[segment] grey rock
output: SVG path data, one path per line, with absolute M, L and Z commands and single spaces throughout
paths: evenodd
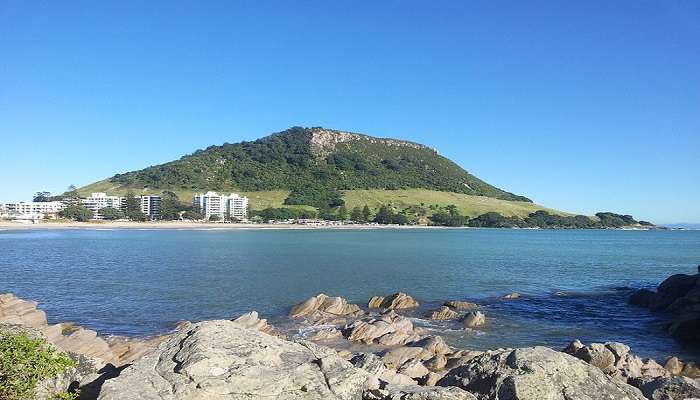
M 472 311 L 465 315 L 462 321 L 463 325 L 465 329 L 471 329 L 483 326 L 486 322 L 486 318 L 485 314 L 480 311 Z
M 601 370 L 567 354 L 544 347 L 527 348 L 490 351 L 474 358 L 466 364 L 450 371 L 436 384 L 440 386 L 457 386 L 473 394 L 480 400 L 604 400 L 645 400 L 638 389 L 604 374 Z
M 260 399 L 274 398 L 297 399 L 360 399 L 371 375 L 341 359 L 334 350 L 316 345 L 310 342 L 291 342 L 250 329 L 246 329 L 231 321 L 206 321 L 192 325 L 189 329 L 176 333 L 155 350 L 124 370 L 116 378 L 106 381 L 99 396 L 100 400 L 147 400 Z
M 474 396 L 467 392 L 455 387 L 448 388 L 440 387 L 427 387 L 415 385 L 388 385 L 380 390 L 372 391 L 365 394 L 365 400 L 477 400 Z
M 669 400 L 696 399 L 700 398 L 700 385 L 694 380 L 688 377 L 677 376 L 669 378 L 659 378 L 641 385 L 640 388 L 645 397 L 651 400 Z

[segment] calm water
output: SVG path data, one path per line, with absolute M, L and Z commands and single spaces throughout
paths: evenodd
M 180 320 L 228 318 L 253 309 L 283 325 L 290 306 L 318 292 L 341 296 L 364 305 L 371 295 L 403 291 L 410 293 L 428 308 L 448 299 L 468 299 L 483 303 L 490 322 L 484 333 L 464 332 L 449 323 L 435 326 L 417 318 L 415 323 L 443 330 L 453 343 L 470 349 L 541 344 L 560 347 L 576 337 L 586 341 L 623 341 L 644 356 L 662 358 L 672 353 L 695 358 L 700 352 L 679 346 L 661 332 L 662 317 L 624 303 L 631 287 L 653 286 L 671 273 L 694 273 L 700 260 L 700 231 L 658 231 L 439 230 L 409 229 L 364 231 L 288 230 L 195 231 L 191 230 L 98 230 L 0 231 L 0 292 L 14 292 L 20 297 L 38 300 L 52 322 L 73 321 L 106 334 L 145 335 L 167 332 Z M 497 297 L 514 290 L 527 295 L 520 301 L 498 301 Z

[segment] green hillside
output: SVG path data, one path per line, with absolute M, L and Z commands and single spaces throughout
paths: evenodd
M 176 192 L 185 201 L 193 192 L 210 190 L 223 191 L 236 191 L 251 194 L 251 204 L 256 202 L 253 193 L 266 192 L 258 197 L 259 204 L 277 202 L 280 191 L 289 191 L 282 203 L 286 205 L 306 205 L 320 208 L 341 205 L 344 194 L 358 190 L 380 190 L 392 193 L 413 189 L 423 189 L 427 191 L 448 192 L 525 203 L 531 202 L 528 198 L 510 193 L 495 187 L 479 179 L 427 146 L 401 140 L 380 138 L 320 128 L 302 128 L 296 127 L 255 141 L 209 147 L 171 162 L 117 175 L 81 188 L 80 192 L 104 191 L 117 194 L 132 191 L 136 193 L 155 193 L 165 190 Z M 358 196 L 347 194 L 348 201 L 352 202 Z

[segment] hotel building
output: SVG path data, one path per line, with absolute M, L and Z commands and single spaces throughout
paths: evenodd
M 232 219 L 247 220 L 248 198 L 234 193 L 227 195 L 221 195 L 216 192 L 210 191 L 203 194 L 195 194 L 193 204 L 200 209 L 205 219 L 210 220 L 213 215 L 216 215 L 220 221 L 228 221 Z

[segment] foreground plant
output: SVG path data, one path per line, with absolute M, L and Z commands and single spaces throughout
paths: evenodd
M 75 366 L 76 362 L 68 356 L 52 347 L 43 339 L 30 337 L 26 332 L 18 333 L 0 330 L 0 399 L 7 400 L 25 400 L 34 399 L 39 382 L 60 375 L 67 369 Z M 77 395 L 62 392 L 55 395 L 59 399 L 74 399 Z

